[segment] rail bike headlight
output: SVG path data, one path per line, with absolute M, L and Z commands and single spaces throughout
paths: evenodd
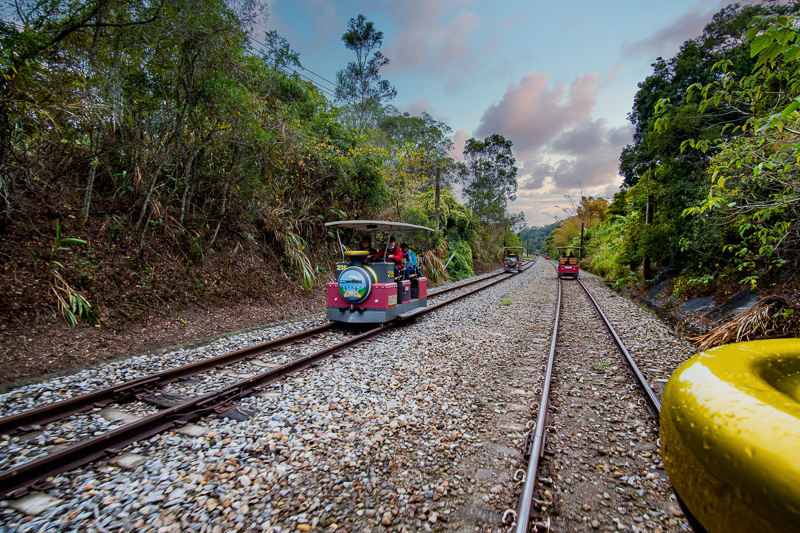
M 369 297 L 372 287 L 372 277 L 368 271 L 364 268 L 359 266 L 348 266 L 340 275 L 338 281 L 338 288 L 339 292 L 344 299 L 351 304 L 355 304 L 363 302 Z

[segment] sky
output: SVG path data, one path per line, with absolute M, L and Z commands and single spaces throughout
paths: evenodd
M 453 128 L 456 157 L 460 159 L 465 141 L 471 137 L 482 139 L 496 132 L 511 140 L 519 171 L 517 199 L 508 206 L 512 213 L 524 212 L 528 226 L 542 226 L 572 215 L 572 205 L 583 195 L 611 199 L 623 180 L 618 173 L 620 151 L 632 141 L 633 127 L 627 119 L 639 84 L 652 72 L 652 63 L 659 57 L 672 58 L 683 42 L 701 35 L 704 27 L 721 8 L 733 2 L 726 0 L 572 0 L 568 2 L 531 0 L 268 0 L 267 30 L 275 30 L 295 48 L 306 71 L 299 72 L 331 91 L 338 72 L 355 58 L 340 40 L 350 19 L 362 13 L 384 36 L 381 52 L 391 61 L 380 73 L 398 89 L 392 104 L 415 117 L 424 111 Z

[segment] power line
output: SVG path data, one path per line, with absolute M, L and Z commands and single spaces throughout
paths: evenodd
M 302 69 L 305 70 L 330 84 L 335 88 L 337 84 L 312 71 L 311 70 L 301 66 Z
M 324 77 L 316 73 L 305 67 L 299 66 L 302 70 L 306 71 L 330 84 L 330 86 L 326 86 L 300 73 L 287 65 L 283 67 L 279 67 L 282 71 L 288 74 L 285 69 L 287 68 L 294 74 L 308 81 L 316 86 L 320 91 L 336 100 L 339 99 L 335 93 L 336 88 L 336 84 Z M 266 44 L 251 36 L 250 39 L 254 42 L 266 48 Z M 260 51 L 252 47 L 251 50 L 258 53 Z M 352 104 L 354 102 L 344 99 Z
M 448 152 L 459 161 L 459 162 L 464 163 L 462 159 L 459 157 L 457 153 L 452 150 L 454 149 L 448 148 Z

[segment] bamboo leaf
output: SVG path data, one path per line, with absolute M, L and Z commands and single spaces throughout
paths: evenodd
M 61 245 L 62 244 L 76 244 L 83 245 L 87 244 L 87 241 L 83 240 L 84 239 L 72 238 L 64 238 L 60 240 Z

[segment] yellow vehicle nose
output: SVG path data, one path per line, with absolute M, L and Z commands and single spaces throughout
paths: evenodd
M 693 357 L 676 370 L 666 386 L 662 400 L 661 425 L 662 452 L 671 483 L 688 508 L 709 532 L 800 531 L 800 339 L 780 339 L 733 344 L 709 350 Z

